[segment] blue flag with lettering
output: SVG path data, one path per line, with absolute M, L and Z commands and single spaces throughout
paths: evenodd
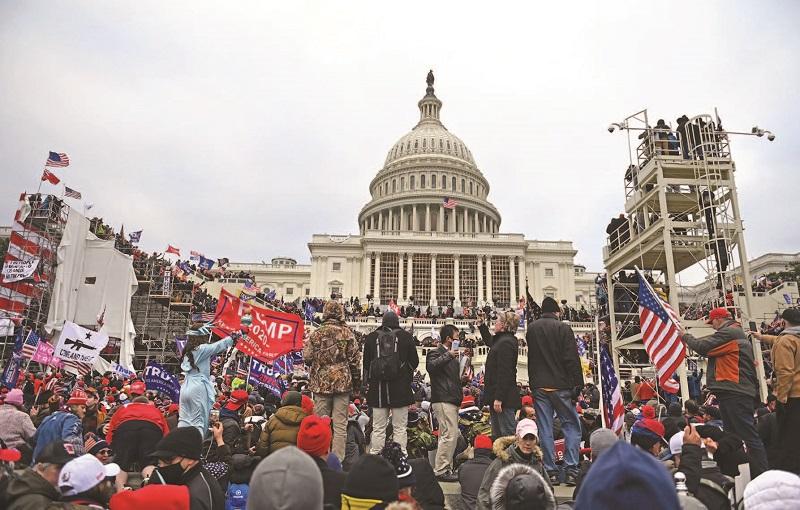
M 151 390 L 158 391 L 168 396 L 174 402 L 179 401 L 180 388 L 180 384 L 176 377 L 169 371 L 159 364 L 154 361 L 150 361 L 145 368 L 144 379 L 147 390 Z
M 19 375 L 20 365 L 22 358 L 21 354 L 13 353 L 6 365 L 2 375 L 2 383 L 6 388 L 12 389 L 16 387 Z
M 250 371 L 248 383 L 258 386 L 263 386 L 276 396 L 280 398 L 286 389 L 285 382 L 279 378 L 279 373 L 273 367 L 254 358 L 251 358 L 250 367 Z
M 213 267 L 214 263 L 215 262 L 211 259 L 205 258 L 204 256 L 200 255 L 198 264 L 202 269 L 209 270 Z

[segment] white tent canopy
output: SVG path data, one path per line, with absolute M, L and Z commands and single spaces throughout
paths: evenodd
M 99 314 L 105 309 L 105 329 L 110 337 L 119 338 L 121 342 L 119 364 L 131 368 L 135 333 L 130 313 L 131 299 L 137 288 L 137 281 L 132 263 L 133 258 L 114 249 L 114 241 L 101 240 L 89 231 L 89 220 L 74 209 L 70 208 L 66 226 L 57 254 L 58 263 L 46 328 L 47 332 L 60 331 L 65 320 L 89 327 L 93 327 Z

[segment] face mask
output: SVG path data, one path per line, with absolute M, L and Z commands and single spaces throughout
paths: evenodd
M 180 463 L 176 463 L 169 465 L 156 468 L 151 475 L 151 483 L 153 482 L 162 484 L 175 485 L 179 485 L 181 482 L 184 470 Z

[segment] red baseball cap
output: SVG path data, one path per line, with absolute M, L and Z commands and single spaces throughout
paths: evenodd
M 249 394 L 244 390 L 238 389 L 233 391 L 225 406 L 226 409 L 233 411 L 240 409 L 248 400 Z
M 130 395 L 143 395 L 146 390 L 146 386 L 144 382 L 140 381 L 135 381 L 137 382 L 132 383 L 129 391 Z
M 725 308 L 719 307 L 711 310 L 706 320 L 706 324 L 711 324 L 712 320 L 718 319 L 731 318 L 730 312 Z
M 524 395 L 521 400 L 521 404 L 524 406 L 533 406 L 533 400 L 532 396 L 528 395 Z

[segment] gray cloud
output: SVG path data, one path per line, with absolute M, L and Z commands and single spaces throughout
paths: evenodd
M 750 138 L 736 139 L 732 144 L 750 255 L 798 249 L 792 230 L 779 227 L 800 210 L 788 190 L 798 189 L 800 178 L 790 163 L 798 157 L 797 55 L 800 41 L 795 25 L 800 10 L 796 3 L 692 2 L 544 5 L 529 2 L 492 10 L 485 3 L 443 2 L 368 3 L 160 2 L 112 3 L 24 1 L 0 3 L 0 148 L 4 185 L 0 190 L 0 224 L 10 222 L 20 190 L 34 190 L 48 149 L 70 153 L 74 165 L 58 172 L 68 185 L 81 191 L 109 223 L 144 230 L 143 248 L 163 250 L 167 243 L 237 260 L 260 260 L 283 254 L 307 261 L 310 234 L 356 232 L 357 212 L 368 199 L 367 184 L 381 166 L 389 147 L 416 123 L 427 68 L 435 68 L 444 124 L 467 143 L 492 186 L 490 198 L 503 214 L 503 230 L 541 239 L 571 239 L 579 250 L 578 261 L 600 270 L 605 224 L 623 205 L 623 175 L 627 162 L 625 137 L 606 133 L 607 124 L 646 106 L 655 119 L 710 111 L 717 106 L 727 128 L 769 127 L 779 135 L 773 144 Z

